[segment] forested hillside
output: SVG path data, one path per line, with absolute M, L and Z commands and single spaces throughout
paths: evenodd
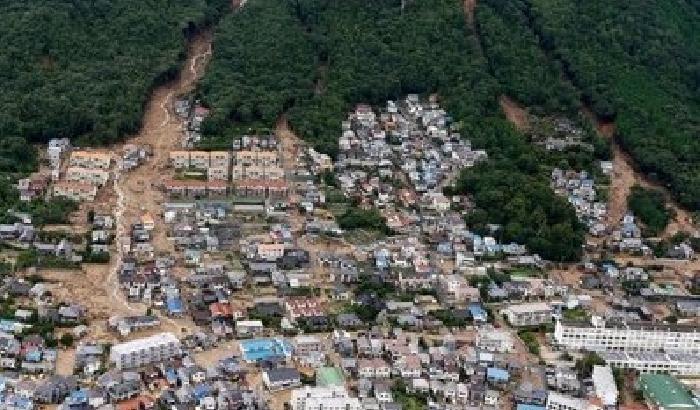
M 198 27 L 214 21 L 231 6 L 229 0 L 31 0 L 9 0 L 0 2 L 0 23 L 3 27 L 0 37 L 0 81 L 3 85 L 0 98 L 0 210 L 12 209 L 31 212 L 38 224 L 64 221 L 76 204 L 62 200 L 21 202 L 14 186 L 18 178 L 35 170 L 37 166 L 37 154 L 34 147 L 27 143 L 44 142 L 53 137 L 70 137 L 79 144 L 91 145 L 109 143 L 137 130 L 140 124 L 144 104 L 152 87 L 176 74 L 185 52 L 187 39 Z M 0 223 L 12 219 L 3 212 L 0 216 Z
M 175 75 L 186 46 L 186 36 L 198 25 L 216 18 L 231 2 L 222 0 L 31 0 L 13 0 L 0 2 L 0 23 L 3 28 L 0 38 L 0 80 L 3 91 L 0 95 L 0 130 L 3 138 L 18 137 L 31 141 L 45 141 L 52 137 L 70 137 L 89 144 L 106 143 L 137 130 L 141 120 L 142 108 L 152 86 Z
M 460 125 L 462 134 L 472 140 L 474 146 L 487 149 L 491 160 L 486 164 L 466 172 L 451 191 L 473 194 L 477 208 L 468 222 L 477 230 L 485 230 L 487 223 L 503 224 L 502 239 L 525 243 L 532 250 L 551 260 L 572 260 L 579 255 L 584 230 L 566 202 L 554 195 L 547 182 L 550 165 L 571 161 L 573 166 L 590 165 L 592 154 L 576 152 L 548 155 L 532 145 L 504 119 L 498 105 L 498 97 L 506 92 L 508 85 L 492 74 L 477 37 L 466 21 L 460 0 L 408 1 L 403 9 L 400 0 L 348 0 L 343 2 L 310 0 L 257 0 L 248 4 L 243 12 L 227 17 L 216 32 L 212 65 L 200 88 L 201 97 L 213 108 L 213 118 L 205 128 L 210 140 L 219 138 L 231 127 L 272 127 L 277 116 L 286 113 L 295 132 L 319 149 L 332 155 L 336 153 L 341 121 L 355 103 L 384 104 L 387 99 L 397 99 L 408 93 L 438 93 L 442 103 Z M 565 104 L 565 111 L 575 110 L 577 98 L 572 87 L 562 82 L 537 97 L 546 111 Z M 534 71 L 523 74 L 523 81 L 533 90 L 541 70 L 553 79 L 556 67 L 527 62 Z M 571 94 L 568 100 L 557 102 L 563 90 Z
M 682 0 L 655 1 L 639 0 L 616 2 L 597 0 L 583 2 L 572 0 L 487 0 L 480 16 L 484 17 L 495 13 L 500 20 L 510 22 L 509 31 L 535 34 L 543 50 L 561 65 L 571 82 L 581 91 L 583 99 L 601 118 L 616 121 L 619 140 L 643 171 L 669 185 L 681 204 L 692 209 L 700 209 L 700 140 L 698 134 L 700 123 L 700 15 L 692 3 Z M 523 53 L 517 43 L 500 43 L 499 51 L 511 58 Z M 522 94 L 515 95 L 526 103 L 533 101 Z

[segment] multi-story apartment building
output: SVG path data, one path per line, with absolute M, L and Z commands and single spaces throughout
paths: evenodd
M 119 344 L 112 347 L 110 354 L 110 361 L 114 363 L 118 369 L 122 369 L 135 368 L 177 357 L 181 354 L 181 347 L 180 342 L 174 334 L 170 333 L 162 333 L 155 335 Z
M 93 184 L 99 187 L 105 185 L 109 179 L 109 172 L 102 169 L 98 169 L 75 167 L 69 167 L 66 172 L 66 180 L 71 181 Z
M 619 352 L 604 352 L 599 355 L 610 365 L 617 368 L 630 369 L 634 369 L 641 373 L 666 373 L 681 376 L 700 376 L 700 355 L 696 354 L 678 353 L 646 352 L 631 353 Z
M 97 187 L 91 184 L 78 182 L 66 181 L 59 181 L 53 185 L 53 196 L 67 198 L 78 202 L 85 201 L 93 201 L 97 193 Z
M 549 303 L 539 302 L 534 303 L 527 303 L 511 305 L 501 310 L 501 314 L 505 316 L 510 324 L 517 327 L 524 326 L 537 326 L 543 324 L 552 323 L 553 309 Z
M 229 178 L 229 171 L 228 167 L 216 167 L 212 166 L 207 169 L 207 174 L 208 180 L 220 180 L 227 181 Z
M 305 386 L 304 388 L 296 389 L 292 391 L 290 402 L 292 410 L 361 410 L 362 408 L 358 398 L 350 397 L 347 391 L 344 387 L 315 387 Z
M 256 165 L 246 166 L 241 164 L 237 164 L 232 167 L 231 175 L 233 179 L 244 179 L 248 178 L 255 179 L 280 179 L 284 178 L 284 169 L 276 165 L 268 166 L 260 166 Z
M 170 163 L 175 169 L 192 168 L 205 170 L 211 168 L 223 168 L 227 170 L 230 168 L 231 160 L 231 156 L 229 152 L 225 151 L 171 151 L 169 155 Z
M 188 168 L 190 165 L 190 151 L 172 151 L 169 153 L 170 165 L 177 169 Z
M 242 150 L 235 153 L 235 165 L 252 166 L 262 166 L 267 167 L 279 165 L 279 157 L 276 151 L 260 150 Z
M 205 151 L 190 151 L 190 157 L 189 166 L 193 168 L 200 169 L 208 169 L 210 165 L 210 153 Z
M 86 151 L 73 151 L 71 154 L 69 163 L 71 167 L 93 168 L 100 169 L 109 169 L 111 165 L 111 158 L 112 160 L 111 153 Z
M 211 151 L 210 154 L 210 167 L 226 168 L 227 170 L 230 166 L 231 162 L 231 154 L 227 151 Z
M 554 342 L 561 347 L 572 349 L 582 349 L 601 352 L 606 351 L 631 352 L 660 351 L 672 353 L 700 353 L 700 328 L 692 325 L 674 325 L 638 322 L 623 323 L 619 322 L 607 322 L 599 317 L 593 317 L 590 323 L 583 322 L 567 323 L 560 321 L 556 323 L 554 334 Z

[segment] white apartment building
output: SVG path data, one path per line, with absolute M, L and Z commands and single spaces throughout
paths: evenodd
M 181 353 L 181 347 L 179 339 L 173 333 L 161 333 L 149 337 L 137 339 L 127 342 L 119 344 L 113 346 L 110 353 L 110 361 L 114 363 L 119 369 L 135 368 L 149 364 L 156 363 L 179 356 Z
M 547 397 L 546 410 L 601 410 L 601 407 L 592 403 L 587 400 L 567 395 L 552 391 L 550 391 Z
M 501 314 L 505 316 L 510 324 L 515 327 L 526 326 L 537 326 L 543 324 L 551 323 L 553 315 L 553 309 L 549 303 L 541 302 L 537 302 L 533 303 L 527 303 L 511 305 L 501 310 Z
M 73 151 L 71 154 L 69 163 L 71 167 L 77 167 L 99 169 L 110 169 L 112 157 L 110 153 L 93 151 Z
M 641 373 L 666 373 L 679 376 L 700 376 L 700 354 L 674 353 L 648 352 L 627 353 L 625 352 L 604 352 L 599 355 L 610 365 L 618 368 L 638 370 Z
M 106 184 L 109 179 L 109 172 L 101 169 L 92 169 L 77 167 L 71 167 L 66 170 L 66 180 L 69 181 L 93 184 L 100 187 Z
M 672 353 L 700 353 L 700 328 L 692 325 L 673 325 L 650 323 L 606 323 L 601 317 L 593 317 L 590 324 L 586 323 L 566 323 L 559 321 L 555 325 L 554 342 L 561 347 L 571 349 L 577 349 L 601 352 L 608 351 L 630 352 L 661 351 Z
M 509 331 L 505 329 L 498 329 L 491 326 L 486 326 L 479 328 L 476 337 L 476 346 L 480 349 L 491 352 L 504 353 L 510 352 L 514 346 L 513 337 Z
M 305 387 L 293 390 L 291 394 L 290 405 L 292 410 L 361 410 L 362 407 L 358 398 L 349 396 L 346 389 L 340 386 L 332 387 L 317 387 L 305 386 Z
M 604 407 L 616 406 L 618 401 L 618 392 L 612 371 L 611 366 L 597 366 L 599 365 L 593 367 L 592 378 L 595 394 L 601 401 Z

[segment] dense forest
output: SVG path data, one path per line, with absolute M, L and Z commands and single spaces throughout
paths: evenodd
M 550 156 L 532 145 L 505 120 L 498 105 L 498 97 L 514 87 L 523 87 L 517 96 L 525 102 L 542 106 L 542 113 L 572 113 L 578 109 L 578 97 L 573 87 L 556 76 L 557 65 L 547 63 L 544 53 L 539 50 L 532 34 L 522 33 L 524 54 L 511 62 L 515 66 L 527 62 L 529 70 L 518 80 L 508 82 L 509 73 L 495 73 L 473 29 L 467 22 L 459 0 L 402 2 L 398 0 L 350 0 L 341 2 L 312 0 L 256 0 L 240 12 L 227 17 L 216 31 L 213 60 L 199 90 L 203 100 L 213 108 L 212 118 L 205 126 L 205 136 L 210 140 L 223 139 L 232 128 L 272 127 L 280 114 L 286 114 L 294 130 L 318 149 L 332 155 L 336 154 L 341 122 L 354 104 L 361 102 L 382 105 L 389 99 L 397 99 L 408 93 L 437 93 L 465 137 L 470 139 L 475 147 L 488 149 L 490 159 L 488 163 L 465 173 L 448 193 L 469 193 L 474 195 L 476 210 L 468 222 L 481 232 L 488 222 L 502 224 L 501 239 L 522 242 L 544 257 L 554 260 L 576 260 L 581 250 L 583 229 L 568 204 L 554 195 L 547 182 L 551 166 L 589 167 L 594 159 L 591 153 L 573 151 Z M 541 76 L 552 79 L 551 87 L 534 97 L 527 95 L 541 83 Z M 533 54 L 540 60 L 529 62 Z
M 28 142 L 45 142 L 52 137 L 70 137 L 80 144 L 105 144 L 137 130 L 141 122 L 143 106 L 153 86 L 174 76 L 184 56 L 187 39 L 197 28 L 215 21 L 230 5 L 229 0 L 31 0 L 12 0 L 0 2 L 0 22 L 4 28 L 0 36 L 0 79 L 3 91 L 0 95 L 0 196 L 0 208 L 31 212 L 39 224 L 63 221 L 76 204 L 66 201 L 21 203 L 14 185 L 18 178 L 35 170 L 37 165 L 37 152 Z M 0 222 L 13 219 L 3 212 Z
M 175 75 L 184 56 L 187 38 L 198 26 L 216 18 L 231 3 L 223 0 L 34 0 L 30 1 L 14 0 L 0 3 L 0 23 L 4 28 L 0 36 L 0 80 L 4 86 L 0 97 L 0 131 L 4 137 L 20 137 L 33 142 L 42 142 L 53 137 L 70 137 L 87 144 L 100 144 L 113 141 L 138 129 L 149 90 L 156 84 Z
M 543 51 L 560 65 L 568 78 L 580 91 L 583 99 L 600 118 L 615 121 L 617 128 L 616 137 L 644 172 L 668 185 L 681 204 L 692 209 L 700 209 L 700 140 L 697 135 L 700 123 L 700 15 L 691 2 L 680 0 L 657 1 L 637 0 L 618 2 L 595 0 L 583 2 L 572 0 L 486 0 L 490 11 L 482 12 L 481 17 L 493 12 L 502 20 L 510 22 L 509 30 L 534 33 Z M 508 56 L 521 54 L 518 48 L 501 44 Z
M 656 236 L 664 230 L 668 224 L 672 216 L 671 211 L 666 208 L 665 199 L 663 193 L 659 190 L 641 187 L 637 185 L 632 188 L 628 201 L 628 207 L 639 220 L 643 223 L 645 230 L 645 235 L 652 236 Z
M 506 94 L 538 116 L 561 115 L 583 122 L 578 114 L 584 104 L 602 119 L 616 121 L 617 138 L 643 171 L 667 184 L 683 206 L 700 210 L 700 28 L 699 7 L 685 0 L 619 2 L 560 0 L 479 0 L 474 26 L 467 21 L 460 0 L 413 1 L 409 0 L 251 0 L 241 11 L 225 16 L 216 27 L 213 58 L 197 92 L 213 114 L 204 124 L 205 143 L 218 144 L 240 130 L 271 128 L 283 113 L 296 133 L 320 150 L 335 156 L 342 118 L 353 105 L 361 102 L 379 105 L 408 93 L 437 94 L 464 136 L 489 153 L 489 161 L 465 172 L 447 193 L 469 193 L 476 208 L 467 220 L 475 230 L 485 230 L 487 222 L 501 224 L 500 239 L 523 242 L 533 251 L 553 260 L 569 260 L 578 257 L 584 231 L 567 203 L 554 195 L 547 182 L 551 166 L 590 170 L 595 160 L 609 157 L 608 146 L 597 138 L 592 141 L 595 151 L 574 150 L 553 154 L 534 146 L 505 120 L 497 100 Z M 17 204 L 7 199 L 16 195 L 10 184 L 36 167 L 36 155 L 24 141 L 42 142 L 52 137 L 68 136 L 83 144 L 106 144 L 138 129 L 144 104 L 152 87 L 174 76 L 184 56 L 186 41 L 200 26 L 217 20 L 230 5 L 230 0 L 54 0 L 14 1 L 0 3 L 0 19 L 5 27 L 0 55 L 3 111 L 0 115 L 0 192 L 4 205 L 38 209 L 39 204 Z

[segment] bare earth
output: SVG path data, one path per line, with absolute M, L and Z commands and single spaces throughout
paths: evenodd
M 632 158 L 622 150 L 619 144 L 615 139 L 615 123 L 599 121 L 589 109 L 583 109 L 584 114 L 593 120 L 600 135 L 611 140 L 613 157 L 613 171 L 609 200 L 608 223 L 613 224 L 618 223 L 627 211 L 627 199 L 633 186 L 638 185 L 659 190 L 663 192 L 667 205 L 674 213 L 674 217 L 662 234 L 661 238 L 668 238 L 680 231 L 691 233 L 697 232 L 697 227 L 693 226 L 691 214 L 676 203 L 667 189 L 658 183 L 650 180 L 644 175 L 635 170 Z
M 467 20 L 468 23 L 473 26 L 475 21 L 475 12 L 477 1 L 478 0 L 464 0 L 464 9 Z
M 529 128 L 529 124 L 528 117 L 526 109 L 522 107 L 516 102 L 508 97 L 504 95 L 499 98 L 499 103 L 508 121 L 512 123 L 519 131 L 525 131 Z

